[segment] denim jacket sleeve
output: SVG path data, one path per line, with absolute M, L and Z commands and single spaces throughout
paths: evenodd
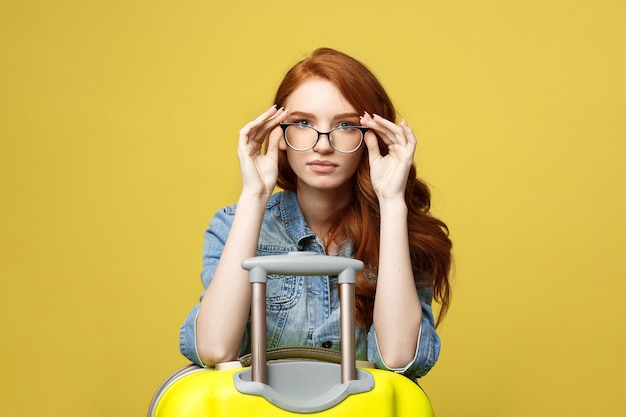
M 403 368 L 391 368 L 386 365 L 382 358 L 376 337 L 376 333 L 373 324 L 368 333 L 368 359 L 375 363 L 376 367 L 382 369 L 387 369 L 404 375 L 412 379 L 419 378 L 427 374 L 429 370 L 433 367 L 438 359 L 441 345 L 439 337 L 436 333 L 433 314 L 431 306 L 432 291 L 429 287 L 418 291 L 422 308 L 422 321 L 418 336 L 416 352 L 412 361 Z

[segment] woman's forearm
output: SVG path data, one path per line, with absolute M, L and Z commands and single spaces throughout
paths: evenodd
M 266 199 L 242 195 L 238 202 L 232 226 L 215 272 L 202 300 L 196 323 L 196 342 L 199 355 L 205 366 L 236 359 L 241 345 L 250 310 L 250 286 L 247 272 L 240 266 L 243 260 L 256 255 L 258 238 L 266 206 Z
M 373 319 L 381 355 L 386 365 L 392 368 L 401 368 L 411 362 L 415 355 L 422 316 L 421 306 L 415 285 L 410 257 L 407 227 L 407 208 L 403 198 L 398 198 L 391 201 L 381 201 L 380 206 L 381 219 L 379 264 L 377 285 Z

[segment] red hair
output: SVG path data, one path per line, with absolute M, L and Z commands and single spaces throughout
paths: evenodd
M 367 268 L 358 275 L 356 290 L 356 321 L 365 331 L 372 325 L 380 240 L 380 213 L 378 200 L 371 183 L 367 152 L 363 152 L 362 159 L 355 175 L 352 202 L 342 209 L 334 216 L 329 236 L 325 243 L 326 247 L 346 241 L 352 243 L 354 257 L 363 261 Z M 410 171 L 406 188 L 405 198 L 408 209 L 408 229 L 411 260 L 416 288 L 432 287 L 434 299 L 441 305 L 437 323 L 445 316 L 449 306 L 451 293 L 449 279 L 452 246 L 446 224 L 430 214 L 430 192 L 426 184 L 417 178 L 415 164 Z M 395 108 L 380 82 L 364 64 L 345 54 L 329 48 L 320 48 L 290 69 L 285 76 L 277 91 L 274 102 L 280 108 L 284 105 L 289 95 L 303 82 L 313 77 L 323 78 L 333 83 L 358 114 L 377 114 L 391 121 L 396 121 Z M 297 178 L 290 166 L 284 151 L 279 155 L 279 167 L 278 186 L 285 190 L 296 191 Z M 388 147 L 379 139 L 379 145 L 382 156 L 388 153 Z

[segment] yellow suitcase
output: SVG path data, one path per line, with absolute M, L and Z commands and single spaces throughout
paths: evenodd
M 214 369 L 190 365 L 176 372 L 166 379 L 156 391 L 148 411 L 148 417 L 277 416 L 290 416 L 306 414 L 313 416 L 397 416 L 430 417 L 435 416 L 428 398 L 416 383 L 401 375 L 385 370 L 373 369 L 366 362 L 356 363 L 355 358 L 354 292 L 356 272 L 363 268 L 362 262 L 353 259 L 300 252 L 295 252 L 287 255 L 267 256 L 251 258 L 243 262 L 242 266 L 249 271 L 252 288 L 251 334 L 252 354 L 238 362 L 217 365 Z M 341 308 L 341 353 L 319 348 L 281 348 L 265 351 L 265 285 L 268 273 L 290 275 L 337 275 L 340 287 Z

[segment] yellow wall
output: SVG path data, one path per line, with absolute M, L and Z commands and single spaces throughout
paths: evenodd
M 235 152 L 238 128 L 270 105 L 274 90 L 285 69 L 317 46 L 331 46 L 352 54 L 373 67 L 420 138 L 417 160 L 421 174 L 434 188 L 434 210 L 449 223 L 455 244 L 456 267 L 453 306 L 441 329 L 444 346 L 439 364 L 423 381 L 439 416 L 618 416 L 624 413 L 626 259 L 624 248 L 625 177 L 626 7 L 623 1 L 369 1 L 99 1 L 23 1 L 0 4 L 0 315 L 2 334 L 2 416 L 143 416 L 155 387 L 172 371 L 185 363 L 177 348 L 178 327 L 200 292 L 199 272 L 203 230 L 216 209 L 236 199 L 240 182 Z

